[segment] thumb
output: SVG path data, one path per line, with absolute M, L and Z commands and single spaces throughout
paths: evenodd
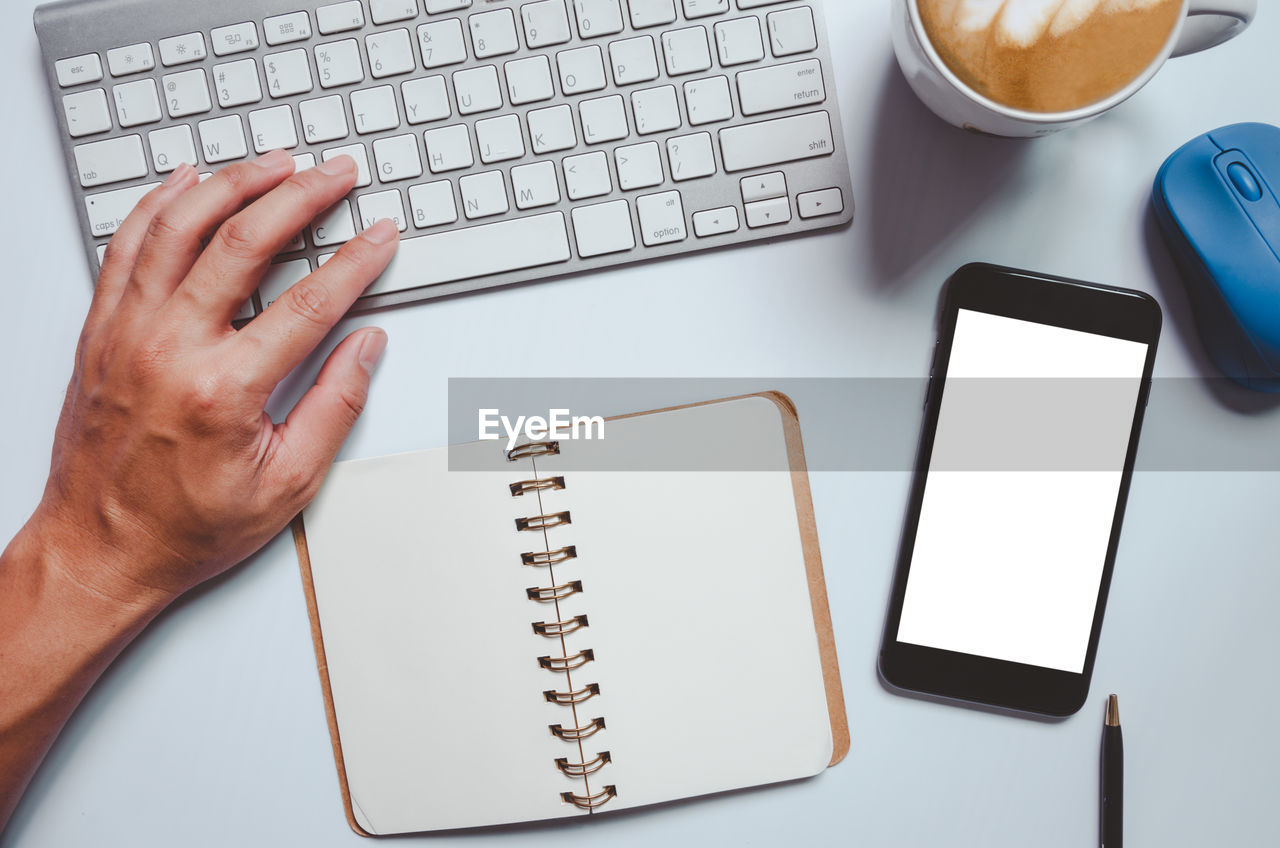
M 388 339 L 386 333 L 377 327 L 351 333 L 328 357 L 319 374 L 316 382 L 297 403 L 276 433 L 284 449 L 281 453 L 293 468 L 294 473 L 301 472 L 312 480 L 305 493 L 308 502 L 318 488 L 335 456 L 362 412 L 367 400 L 372 374 L 386 347 Z

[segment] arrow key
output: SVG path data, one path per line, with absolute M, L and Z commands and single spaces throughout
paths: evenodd
M 758 228 L 783 224 L 791 221 L 791 212 L 789 200 L 784 197 L 753 202 L 745 204 L 746 220 L 748 228 Z
M 743 177 L 740 181 L 741 191 L 744 203 L 782 197 L 786 196 L 787 192 L 785 175 L 781 171 Z
M 842 191 L 838 188 L 830 188 L 821 190 L 802 193 L 797 196 L 797 206 L 800 217 L 804 219 L 841 214 L 844 210 Z
M 700 238 L 734 232 L 739 229 L 739 220 L 737 208 L 732 206 L 727 206 L 693 213 L 693 225 L 695 235 Z

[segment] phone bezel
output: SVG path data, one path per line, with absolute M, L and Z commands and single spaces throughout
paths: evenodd
M 905 690 L 1024 712 L 1060 717 L 1076 713 L 1087 697 L 1150 385 L 1162 319 L 1159 303 L 1142 292 L 984 264 L 969 264 L 958 270 L 946 284 L 913 481 L 879 659 L 880 674 L 890 685 Z M 1148 349 L 1136 405 L 1083 670 L 1080 674 L 899 642 L 896 638 L 915 541 L 958 313 L 962 308 L 1145 343 Z

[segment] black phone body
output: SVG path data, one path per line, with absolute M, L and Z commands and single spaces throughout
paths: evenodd
M 899 689 L 1044 715 L 1067 716 L 1079 710 L 1087 696 L 1161 328 L 1161 311 L 1155 300 L 1143 293 L 976 263 L 957 270 L 946 285 L 912 489 L 879 659 L 880 675 Z

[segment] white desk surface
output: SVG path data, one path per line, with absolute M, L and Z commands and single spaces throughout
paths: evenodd
M 376 321 L 392 340 L 366 413 L 342 455 L 356 457 L 444 444 L 447 378 L 468 376 L 921 377 L 927 372 L 938 286 L 961 263 L 982 260 L 1143 289 L 1157 296 L 1167 313 L 1157 376 L 1210 374 L 1176 273 L 1146 214 L 1152 176 L 1165 155 L 1200 132 L 1245 119 L 1279 124 L 1280 17 L 1268 2 L 1253 29 L 1228 46 L 1171 62 L 1145 90 L 1110 116 L 1067 134 L 1026 143 L 970 136 L 940 123 L 914 100 L 896 68 L 888 41 L 888 2 L 827 3 L 857 207 L 853 229 L 386 311 L 345 321 L 339 332 Z M 854 744 L 848 760 L 814 780 L 582 822 L 422 838 L 432 844 L 560 845 L 590 836 L 616 845 L 699 844 L 1082 846 L 1096 841 L 1099 739 L 1105 693 L 1121 694 L 1127 753 L 1126 824 L 1131 845 L 1255 845 L 1273 841 L 1280 736 L 1273 713 L 1280 691 L 1273 650 L 1280 637 L 1277 473 L 1145 473 L 1135 477 L 1088 707 L 1064 723 L 1042 723 L 900 697 L 878 683 L 875 662 L 908 487 L 909 457 L 902 472 L 815 474 L 813 491 Z M 279 538 L 243 567 L 183 600 L 154 624 L 105 676 L 57 742 L 0 842 L 3 846 L 362 845 L 344 821 L 296 561 L 288 538 Z M 90 287 L 27 11 L 34 3 L 17 0 L 0 40 L 7 132 L 0 134 L 5 176 L 6 329 L 0 335 L 5 422 L 0 448 L 0 537 L 6 539 L 23 523 L 43 487 L 53 429 Z M 1225 438 L 1235 428 L 1280 425 L 1275 408 L 1244 414 L 1235 400 L 1202 389 L 1196 399 L 1206 438 Z M 511 346 L 530 326 L 557 327 L 555 340 L 533 348 Z M 1143 443 L 1169 423 L 1150 416 Z

